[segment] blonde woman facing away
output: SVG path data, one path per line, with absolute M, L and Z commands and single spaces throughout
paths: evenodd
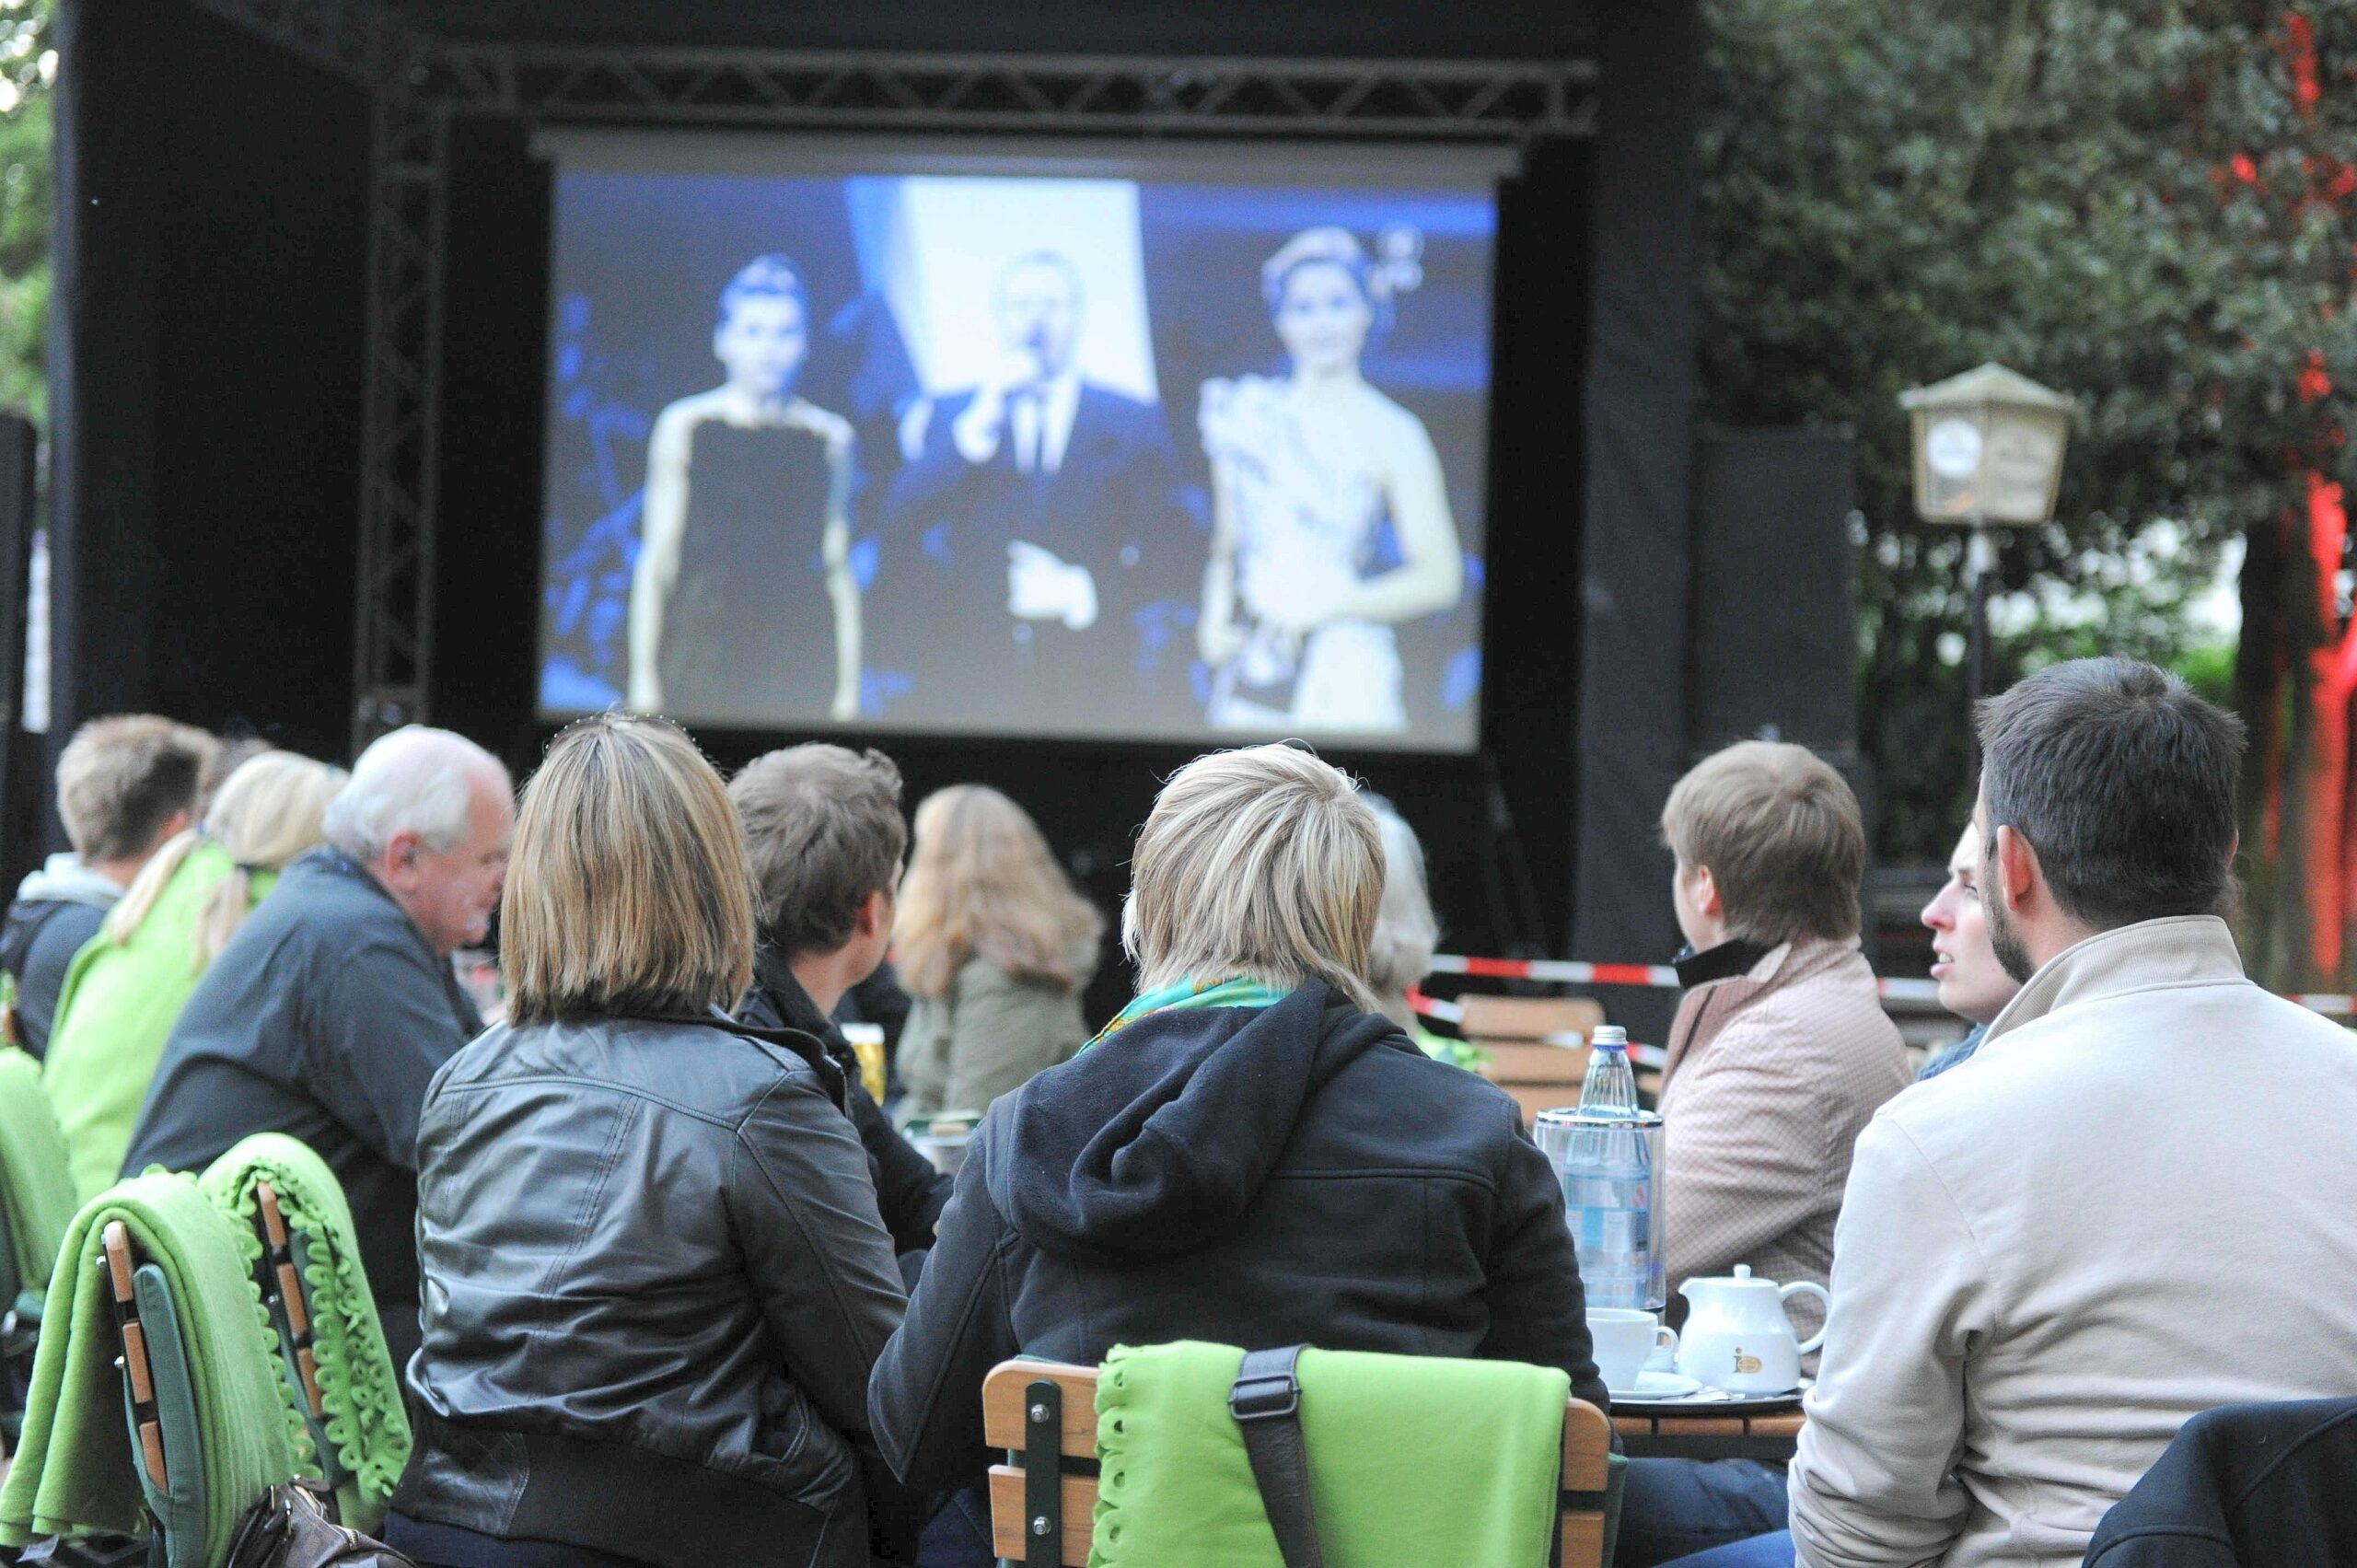
M 901 980 L 914 999 L 898 1063 L 906 1088 L 901 1119 L 961 1110 L 976 1114 L 1044 1069 L 1068 1059 L 1088 1038 L 1078 998 L 1096 968 L 1102 918 L 1072 887 L 1031 819 L 1009 797 L 984 785 L 953 785 L 928 797 L 915 812 L 912 856 L 899 894 L 894 949 Z
M 868 1397 L 877 1443 L 906 1483 L 944 1490 L 978 1485 L 986 1452 L 978 1386 L 992 1365 L 1019 1353 L 1095 1365 L 1112 1346 L 1188 1341 L 1512 1360 L 1563 1369 L 1579 1397 L 1603 1406 L 1560 1186 L 1502 1089 L 1424 1055 L 1383 1015 L 1365 978 L 1386 867 L 1376 820 L 1346 775 L 1304 749 L 1273 744 L 1200 758 L 1169 779 L 1136 842 L 1122 933 L 1141 993 L 1077 1058 L 1008 1096 L 978 1127 L 903 1324 L 878 1362 Z
M 67 972 L 44 1069 L 44 1083 L 64 1134 L 76 1189 L 85 1201 L 116 1180 L 170 1028 L 197 981 L 253 908 L 273 887 L 281 868 L 321 842 L 324 811 L 347 777 L 342 770 L 284 751 L 266 750 L 246 760 L 222 783 L 200 826 L 170 839 L 146 865 Z

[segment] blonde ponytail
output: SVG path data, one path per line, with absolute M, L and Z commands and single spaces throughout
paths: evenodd
M 233 859 L 233 870 L 206 893 L 197 921 L 192 962 L 199 972 L 208 966 L 242 923 L 254 900 L 254 880 L 264 872 L 274 873 L 323 841 L 321 827 L 327 806 L 346 782 L 345 772 L 290 752 L 273 750 L 260 753 L 240 765 L 221 786 L 208 812 L 203 831 Z

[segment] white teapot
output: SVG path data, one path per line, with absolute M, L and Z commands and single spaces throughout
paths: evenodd
M 1749 1265 L 1737 1264 L 1731 1277 L 1690 1278 L 1678 1289 L 1691 1308 L 1681 1331 L 1677 1364 L 1679 1371 L 1701 1383 L 1739 1394 L 1773 1395 L 1798 1388 L 1801 1357 L 1819 1348 L 1823 1332 L 1799 1342 L 1784 1305 L 1794 1293 L 1814 1295 L 1829 1311 L 1829 1298 L 1824 1288 L 1806 1281 L 1783 1285 L 1753 1277 Z

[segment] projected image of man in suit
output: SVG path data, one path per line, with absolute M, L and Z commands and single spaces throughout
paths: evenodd
M 1085 379 L 1078 362 L 1086 304 L 1079 272 L 1063 254 L 1039 250 L 1015 259 L 1001 274 L 994 300 L 1000 362 L 971 389 L 940 398 L 912 435 L 913 456 L 894 484 L 888 507 L 900 527 L 921 531 L 923 553 L 939 569 L 950 613 L 933 621 L 934 658 L 920 660 L 923 708 L 1070 726 L 1083 715 L 1121 723 L 1118 704 L 1145 700 L 1132 676 L 1139 640 L 1132 612 L 1154 598 L 1181 596 L 1189 525 L 1178 467 L 1158 407 Z

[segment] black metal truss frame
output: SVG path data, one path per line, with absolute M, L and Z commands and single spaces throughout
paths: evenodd
M 1597 101 L 1596 64 L 1585 59 L 1469 62 L 839 52 L 670 47 L 496 45 L 420 37 L 367 0 L 192 0 L 199 6 L 369 87 L 375 99 L 354 659 L 354 745 L 428 715 L 433 649 L 433 583 L 437 507 L 447 122 L 454 112 L 501 114 L 542 123 L 1039 132 L 1207 138 L 1245 135 L 1504 143 L 1594 134 Z
M 378 734 L 426 716 L 430 685 L 438 482 L 448 115 L 431 102 L 398 91 L 377 93 L 374 104 L 357 565 L 357 607 L 354 640 L 354 748 Z
M 535 120 L 898 129 L 1043 130 L 1124 134 L 1257 134 L 1501 140 L 1588 134 L 1594 127 L 1596 75 L 1590 62 L 1400 62 L 1150 57 L 840 53 L 710 49 L 520 48 L 456 45 L 433 51 L 424 65 L 429 91 L 469 108 Z

